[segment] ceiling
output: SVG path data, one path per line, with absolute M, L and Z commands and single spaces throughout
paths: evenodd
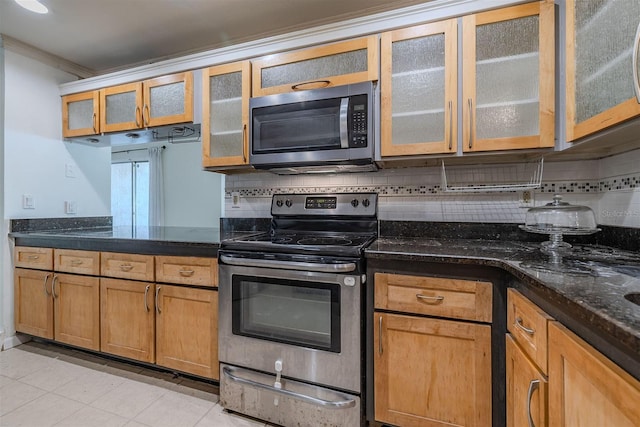
M 133 66 L 146 64 L 190 53 L 218 48 L 311 27 L 363 16 L 426 2 L 428 0 L 41 0 L 49 9 L 49 13 L 44 15 L 35 14 L 20 7 L 12 0 L 0 0 L 0 33 L 13 39 L 64 59 L 87 69 L 93 74 L 102 74 Z

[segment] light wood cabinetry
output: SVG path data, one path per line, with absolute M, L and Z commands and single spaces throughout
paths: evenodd
M 256 97 L 272 94 L 342 85 L 361 82 L 378 80 L 378 35 L 365 37 L 329 44 L 296 51 L 272 55 L 252 61 L 252 96 Z
M 215 291 L 157 284 L 156 313 L 156 364 L 205 377 L 218 379 L 218 356 L 217 333 L 218 293 Z
M 203 118 L 202 129 L 203 167 L 208 168 L 248 165 L 249 157 L 249 137 L 248 133 L 249 111 L 249 99 L 251 95 L 251 65 L 249 60 L 207 68 L 203 73 Z
M 456 152 L 458 146 L 457 139 L 457 19 L 450 20 L 387 32 L 381 35 L 381 156 L 393 156 L 444 153 Z
M 91 277 L 83 274 L 98 275 L 100 252 L 67 250 L 43 248 L 16 247 L 14 254 L 16 266 L 32 268 L 48 268 L 44 271 L 20 268 L 14 270 L 14 303 L 16 331 L 98 351 L 100 342 L 99 325 L 100 314 L 99 299 L 99 283 L 97 277 Z M 58 273 L 64 271 L 82 275 Z
M 559 323 L 553 322 L 549 328 L 549 427 L 567 426 L 594 427 L 608 426 L 625 427 L 639 426 L 640 418 L 640 382 L 634 378 Z
M 492 387 L 491 372 L 491 326 L 487 324 L 428 317 L 423 315 L 444 316 L 453 315 L 470 320 L 480 319 L 491 322 L 491 283 L 482 282 L 375 273 L 374 347 L 374 385 L 376 421 L 411 427 L 420 426 L 486 426 L 491 424 Z M 404 313 L 389 313 L 384 310 L 398 310 Z M 480 300 L 490 308 L 480 307 Z
M 508 289 L 507 296 L 507 326 L 509 332 L 506 336 L 507 420 L 507 427 L 515 427 L 528 425 L 538 427 L 548 426 L 548 398 L 547 359 L 548 348 L 547 335 L 548 325 L 553 319 L 514 289 Z
M 101 341 L 100 350 L 104 352 L 151 363 L 155 362 L 155 316 L 154 307 L 155 285 L 151 283 L 117 279 L 101 278 L 100 283 L 101 327 Z
M 107 252 L 101 252 L 101 259 L 100 275 L 103 276 L 128 279 L 132 280 L 151 281 L 155 280 L 154 257 L 151 255 L 145 255 Z
M 50 271 L 32 270 L 19 268 L 15 268 L 14 273 L 14 311 L 15 327 L 16 331 L 44 338 L 53 339 L 54 334 L 53 323 L 53 300 L 51 296 L 51 278 L 54 274 Z
M 209 287 L 217 287 L 218 281 L 218 266 L 216 258 L 189 257 L 175 256 L 155 256 L 156 274 L 156 282 L 191 285 Z
M 107 88 L 100 91 L 100 128 L 102 132 L 108 132 L 119 131 L 179 123 L 189 122 L 193 121 L 193 72 L 185 72 Z
M 640 60 L 638 38 L 640 38 L 640 3 L 636 0 L 620 0 L 588 1 L 566 0 L 566 135 L 568 141 L 573 141 L 631 118 L 640 116 Z
M 68 95 L 62 97 L 62 133 L 64 138 L 97 134 L 101 132 L 100 125 L 100 90 L 86 92 Z
M 462 147 L 464 152 L 554 147 L 555 76 L 554 71 L 555 56 L 554 39 L 554 1 L 545 0 L 466 16 L 462 20 L 463 69 L 462 118 Z

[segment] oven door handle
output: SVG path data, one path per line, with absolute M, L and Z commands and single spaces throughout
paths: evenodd
M 350 399 L 346 396 L 343 396 L 345 400 L 331 401 L 322 399 L 291 391 L 284 389 L 280 389 L 262 383 L 237 376 L 232 373 L 230 368 L 225 366 L 223 369 L 223 374 L 231 380 L 235 382 L 266 390 L 289 397 L 294 399 L 303 401 L 317 406 L 326 407 L 334 409 L 344 409 L 354 407 L 356 403 L 355 399 Z
M 332 273 L 339 272 L 351 272 L 357 269 L 356 263 L 350 262 L 335 264 L 312 263 L 291 261 L 286 261 L 259 259 L 240 258 L 227 255 L 221 255 L 220 260 L 225 263 L 230 265 L 248 267 L 255 267 L 278 268 L 282 269 L 303 271 L 324 272 Z

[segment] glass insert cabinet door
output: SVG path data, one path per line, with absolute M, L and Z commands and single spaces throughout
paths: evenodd
M 109 132 L 136 129 L 141 128 L 143 124 L 142 111 L 143 82 L 135 82 L 106 88 L 100 91 L 102 109 L 101 120 L 101 132 Z
M 142 109 L 144 125 L 146 127 L 188 122 L 193 122 L 193 72 L 185 72 L 156 78 L 143 81 L 143 98 L 144 104 Z
M 63 137 L 70 137 L 90 135 L 94 135 L 100 133 L 99 111 L 100 90 L 86 92 L 63 96 L 62 101 L 63 125 Z
M 248 164 L 248 138 L 247 131 L 248 123 L 250 88 L 250 61 L 243 61 L 235 63 L 211 67 L 203 72 L 203 122 L 202 126 L 203 162 L 203 167 L 228 166 L 244 165 Z
M 636 0 L 602 0 L 598 1 L 566 0 L 566 19 L 567 37 L 566 64 L 567 140 L 572 141 L 623 121 L 640 115 L 640 54 L 639 50 L 640 36 L 640 2 Z
M 381 156 L 394 156 L 456 152 L 457 146 L 457 21 L 454 19 L 393 31 L 381 35 Z
M 463 17 L 463 103 L 462 144 L 464 152 L 554 147 L 554 2 L 549 0 L 542 1 Z

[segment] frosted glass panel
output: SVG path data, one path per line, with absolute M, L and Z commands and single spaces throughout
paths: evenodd
M 136 119 L 135 115 L 136 101 L 136 92 L 125 92 L 106 96 L 106 123 L 108 124 L 128 122 L 134 122 Z
M 210 77 L 210 100 L 211 104 L 210 113 L 210 157 L 224 157 L 239 156 L 243 155 L 242 110 L 242 72 L 238 72 Z
M 270 87 L 298 82 L 303 82 L 321 79 L 328 77 L 353 73 L 367 71 L 367 49 L 361 49 L 353 51 L 281 65 L 271 67 L 262 69 L 262 88 Z
M 85 100 L 68 103 L 68 115 L 69 121 L 68 125 L 70 130 L 88 128 L 93 128 L 94 124 L 93 117 L 93 99 Z
M 185 82 L 179 82 L 177 83 L 169 84 L 150 88 L 150 114 L 151 118 L 154 118 L 167 116 L 184 114 L 185 86 Z
M 393 145 L 429 142 L 444 141 L 445 70 L 445 34 L 437 34 L 431 36 L 394 42 L 392 48 L 392 141 Z
M 478 26 L 476 30 L 476 124 L 477 139 L 485 139 L 539 135 L 539 113 L 538 109 L 539 95 L 539 16 L 531 16 Z
M 576 59 L 576 122 L 581 122 L 590 118 L 633 97 L 632 54 L 633 41 L 640 18 L 640 2 L 636 0 L 614 0 L 600 1 L 576 1 L 575 13 L 576 33 L 575 39 Z

